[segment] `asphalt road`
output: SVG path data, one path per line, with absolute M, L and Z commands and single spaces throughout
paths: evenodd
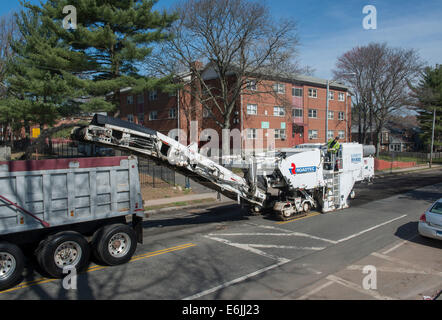
M 249 216 L 234 204 L 224 204 L 212 207 L 165 213 L 154 215 L 145 222 L 144 244 L 139 246 L 131 262 L 122 266 L 108 267 L 91 264 L 89 270 L 79 276 L 76 290 L 64 290 L 61 280 L 45 279 L 32 269 L 28 269 L 25 281 L 19 286 L 0 293 L 0 299 L 296 299 L 301 295 L 302 289 L 375 251 L 402 239 L 410 239 L 416 235 L 418 218 L 431 202 L 442 196 L 442 170 L 434 170 L 375 179 L 374 184 L 357 186 L 356 196 L 348 209 L 326 214 L 312 212 L 309 216 L 286 222 L 277 221 L 271 216 Z M 435 239 L 427 245 L 442 247 Z

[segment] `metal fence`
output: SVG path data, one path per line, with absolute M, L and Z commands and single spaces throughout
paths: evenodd
M 65 158 L 94 157 L 129 155 L 129 153 L 123 152 L 110 148 L 99 146 L 92 144 L 87 144 L 67 139 L 51 139 L 53 140 L 48 140 L 43 144 L 31 148 L 32 152 L 31 159 L 34 160 Z M 138 157 L 140 181 L 141 186 L 151 186 L 155 188 L 163 187 L 176 184 L 176 172 L 168 168 L 158 165 L 153 161 L 142 157 Z M 24 152 L 30 145 L 21 147 L 17 144 L 14 152 Z
M 390 161 L 411 162 L 416 162 L 416 164 L 427 164 L 430 160 L 430 153 L 418 152 L 380 152 L 379 159 L 384 160 Z M 442 163 L 442 152 L 433 153 L 433 163 Z

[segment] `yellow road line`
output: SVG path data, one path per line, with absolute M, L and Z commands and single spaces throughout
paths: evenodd
M 296 221 L 303 219 L 309 218 L 322 214 L 318 212 L 316 213 L 315 213 L 302 217 L 287 221 L 278 222 L 275 224 L 281 225 L 279 224 L 284 224 Z
M 137 256 L 133 256 L 129 263 L 132 262 L 144 259 L 163 254 L 181 250 L 192 247 L 196 246 L 196 244 L 190 243 L 172 247 L 156 251 L 138 255 Z M 0 292 L 0 294 L 14 291 L 41 284 L 52 282 L 60 279 L 39 278 L 31 281 L 23 282 L 17 286 Z M 95 265 L 89 268 L 83 273 L 96 271 L 108 268 L 108 266 Z

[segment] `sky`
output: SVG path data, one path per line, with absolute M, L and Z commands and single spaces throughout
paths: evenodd
M 392 47 L 412 48 L 417 50 L 423 60 L 429 65 L 442 64 L 442 0 L 413 1 L 407 0 L 361 0 L 303 0 L 267 0 L 267 4 L 274 18 L 293 18 L 297 23 L 297 29 L 300 42 L 298 59 L 301 65 L 307 65 L 315 69 L 314 76 L 330 79 L 338 57 L 355 46 L 361 46 L 373 42 L 385 42 Z M 367 30 L 363 28 L 363 19 L 368 15 L 363 13 L 363 9 L 367 4 L 376 7 L 377 28 Z M 1 0 L 0 15 L 7 14 L 20 8 L 19 0 Z M 159 0 L 156 6 L 157 9 L 170 8 L 177 0 Z M 39 3 L 39 0 L 31 0 L 32 3 Z

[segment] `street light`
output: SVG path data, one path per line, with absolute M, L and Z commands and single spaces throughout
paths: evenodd
M 327 84 L 326 103 L 326 116 L 325 141 L 327 144 L 328 140 L 328 123 L 329 105 L 329 94 L 330 90 L 329 89 L 330 83 L 336 82 L 338 80 L 331 80 L 331 81 L 327 79 L 326 86 Z M 353 72 L 351 73 L 347 73 L 341 75 L 343 76 L 354 76 L 357 74 Z M 346 120 L 348 116 L 346 111 L 345 118 L 346 116 Z M 347 104 L 347 99 L 346 97 L 345 103 Z M 348 136 L 348 133 L 346 132 L 346 137 Z M 346 125 L 346 130 L 347 131 L 347 127 Z

